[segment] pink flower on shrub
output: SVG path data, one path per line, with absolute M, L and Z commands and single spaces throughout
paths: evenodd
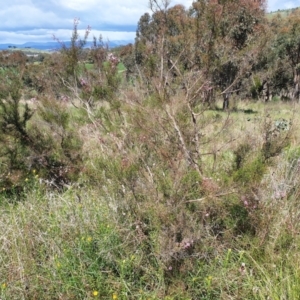
M 274 195 L 274 198 L 278 200 L 281 199 L 285 198 L 287 195 L 286 191 L 276 191 Z
M 109 53 L 107 57 L 107 59 L 112 63 L 110 64 L 117 65 L 119 62 L 118 56 L 117 58 L 113 53 Z
M 280 198 L 285 198 L 286 196 L 286 191 L 281 191 L 280 196 L 282 197 Z
M 85 79 L 81 78 L 80 77 L 79 81 L 82 86 L 87 86 L 87 81 Z

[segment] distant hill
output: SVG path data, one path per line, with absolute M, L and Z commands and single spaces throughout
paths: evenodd
M 299 9 L 299 7 L 294 7 L 296 8 L 286 9 L 280 9 L 276 11 L 272 11 L 268 13 L 267 12 L 267 16 L 273 16 L 279 14 L 284 17 L 285 16 L 289 15 L 290 13 L 294 12 L 294 11 Z
M 10 43 L 0 44 L 0 50 L 19 49 L 35 49 L 47 51 L 54 51 L 60 49 L 61 47 L 60 43 L 59 43 L 55 41 L 51 42 L 29 42 L 21 44 L 16 44 Z M 112 48 L 123 45 L 126 45 L 134 42 L 131 40 L 116 40 L 114 41 L 109 41 L 108 44 L 109 48 Z M 92 42 L 88 42 L 85 47 L 90 47 L 92 46 Z M 70 46 L 70 41 L 66 41 L 68 42 L 63 42 L 66 46 Z

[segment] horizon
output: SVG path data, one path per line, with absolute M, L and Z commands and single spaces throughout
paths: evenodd
M 52 52 L 61 49 L 62 45 L 63 44 L 69 47 L 70 41 L 58 41 L 52 40 L 54 41 L 38 42 L 26 42 L 21 44 L 13 43 L 0 43 L 0 51 L 6 51 L 4 50 L 15 51 L 19 51 L 17 50 L 33 52 L 38 51 Z M 104 41 L 104 43 L 109 47 L 107 48 L 112 49 L 116 47 L 121 46 L 127 45 L 134 42 L 135 41 L 127 40 L 117 40 L 113 41 Z M 86 45 L 83 47 L 87 49 L 91 48 L 93 42 L 91 41 L 87 41 Z

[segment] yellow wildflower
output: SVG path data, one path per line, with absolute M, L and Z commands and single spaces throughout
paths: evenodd
M 115 293 L 113 293 L 112 298 L 113 300 L 117 300 L 118 298 L 117 294 Z
M 93 296 L 96 297 L 98 296 L 99 292 L 95 290 L 94 292 L 93 290 Z

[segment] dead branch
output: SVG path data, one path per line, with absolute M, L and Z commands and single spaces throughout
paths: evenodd
M 199 173 L 202 177 L 202 172 L 200 167 L 194 160 L 190 152 L 187 148 L 182 134 L 179 127 L 178 127 L 177 123 L 170 110 L 170 109 L 169 105 L 166 105 L 166 112 L 169 118 L 172 122 L 175 130 L 178 136 L 181 147 L 184 153 L 185 158 L 188 165 L 192 165 Z

